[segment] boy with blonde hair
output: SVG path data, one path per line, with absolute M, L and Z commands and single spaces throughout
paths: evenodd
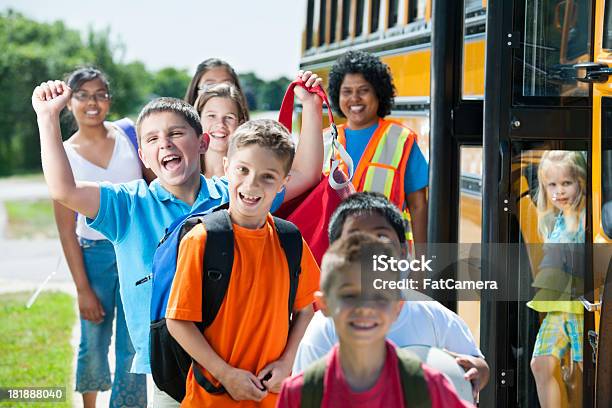
M 307 245 L 302 238 L 302 253 L 299 278 L 291 316 L 287 307 L 290 288 L 288 264 L 275 227 L 275 219 L 269 214 L 273 199 L 287 184 L 294 151 L 289 133 L 280 123 L 270 120 L 258 120 L 245 123 L 238 128 L 231 140 L 224 166 L 229 183 L 230 200 L 228 212 L 234 239 L 234 259 L 225 297 L 213 322 L 201 332 L 194 323 L 203 321 L 202 295 L 204 267 L 207 257 L 227 256 L 220 253 L 206 253 L 207 218 L 190 230 L 180 243 L 176 273 L 166 311 L 166 324 L 171 334 L 195 361 L 187 375 L 186 394 L 181 407 L 273 407 L 283 379 L 289 376 L 299 342 L 313 314 L 313 294 L 318 288 L 319 269 Z M 205 380 L 195 379 L 199 372 L 203 373 Z

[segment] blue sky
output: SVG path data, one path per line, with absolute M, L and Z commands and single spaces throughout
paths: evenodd
M 99 29 L 110 27 L 112 38 L 125 44 L 125 54 L 122 61 L 142 60 L 150 70 L 170 66 L 187 69 L 191 74 L 199 62 L 210 57 L 217 57 L 228 61 L 239 72 L 255 71 L 261 78 L 272 79 L 281 75 L 292 76 L 297 71 L 300 55 L 301 39 L 305 18 L 305 0 L 175 0 L 171 1 L 155 0 L 116 0 L 94 1 L 72 0 L 0 0 L 0 11 L 12 8 L 35 20 L 47 22 L 62 20 L 68 26 L 85 33 L 88 27 Z

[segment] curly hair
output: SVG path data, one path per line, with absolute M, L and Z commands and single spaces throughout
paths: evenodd
M 389 67 L 385 64 L 377 57 L 369 53 L 362 51 L 349 51 L 339 58 L 333 66 L 329 75 L 329 94 L 334 111 L 339 115 L 343 117 L 345 115 L 341 112 L 339 102 L 340 88 L 346 74 L 361 74 L 373 87 L 379 102 L 377 113 L 379 117 L 383 118 L 389 114 L 394 103 L 395 89 L 392 76 Z

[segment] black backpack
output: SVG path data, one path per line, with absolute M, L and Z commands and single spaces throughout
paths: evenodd
M 233 263 L 234 239 L 231 220 L 226 209 L 207 214 L 191 216 L 178 226 L 181 231 L 177 234 L 169 231 L 159 245 L 174 246 L 177 253 L 180 241 L 192 228 L 201 223 L 205 224 L 207 234 L 205 254 L 221 254 L 217 256 L 204 256 L 202 307 L 203 313 L 202 322 L 195 323 L 201 333 L 213 322 L 221 306 L 229 284 Z M 168 332 L 165 317 L 150 321 L 150 357 L 153 380 L 158 388 L 180 402 L 185 397 L 186 379 L 193 362 L 191 357 Z M 290 274 L 290 291 L 288 301 L 288 310 L 291 317 L 299 279 L 302 250 L 302 237 L 296 226 L 287 221 L 274 217 L 274 224 L 287 260 Z M 223 386 L 215 387 L 203 374 L 196 363 L 192 365 L 196 382 L 211 394 L 220 394 L 225 392 Z M 162 271 L 166 275 L 171 273 L 173 278 L 176 266 L 168 268 L 156 268 L 158 274 Z M 173 280 L 167 276 L 158 278 L 166 285 Z M 172 237 L 177 242 L 170 242 L 166 237 Z M 160 308 L 152 304 L 152 311 Z M 153 277 L 154 285 L 156 278 L 155 273 Z M 169 292 L 169 287 L 165 289 Z

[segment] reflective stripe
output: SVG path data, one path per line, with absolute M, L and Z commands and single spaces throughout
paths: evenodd
M 407 129 L 390 124 L 380 139 L 373 156 L 368 166 L 363 186 L 363 191 L 374 191 L 382 193 L 387 197 L 393 201 L 391 194 L 397 168 L 399 165 L 407 138 L 409 133 Z M 393 168 L 392 170 L 376 166 L 377 163 L 384 164 Z

